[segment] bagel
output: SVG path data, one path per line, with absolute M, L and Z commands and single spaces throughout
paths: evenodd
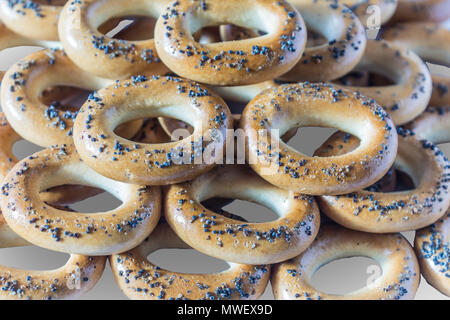
M 257 299 L 264 291 L 269 280 L 270 266 L 259 266 L 229 263 L 229 269 L 218 273 L 204 274 L 194 274 L 174 272 L 160 268 L 147 259 L 148 254 L 163 248 L 191 249 L 165 224 L 160 224 L 150 236 L 136 248 L 124 253 L 111 256 L 109 260 L 116 281 L 123 293 L 132 299 L 151 300 L 161 299 L 168 300 L 237 300 Z
M 425 139 L 437 144 L 450 142 L 450 94 L 449 90 L 450 86 L 450 78 L 444 77 L 433 76 L 433 91 L 429 106 L 427 108 L 424 112 L 408 124 L 407 127 L 416 133 L 416 135 L 422 139 Z
M 415 139 L 414 132 L 398 127 L 398 152 L 394 167 L 409 174 L 416 186 L 411 190 L 387 193 L 367 191 L 363 190 L 339 196 L 321 196 L 317 198 L 321 211 L 341 225 L 351 229 L 374 233 L 383 233 L 415 230 L 431 224 L 444 215 L 450 204 L 450 195 L 449 191 L 450 181 L 450 163 L 443 153 L 429 141 Z M 331 156 L 339 149 L 343 152 L 352 150 L 356 137 L 347 135 L 343 133 L 337 133 L 329 138 L 314 154 L 320 156 Z
M 279 262 L 294 257 L 304 250 L 313 240 L 318 231 L 320 222 L 319 211 L 313 198 L 292 192 L 283 190 L 269 184 L 255 174 L 248 168 L 238 165 L 228 165 L 209 172 L 188 183 L 170 186 L 165 197 L 165 219 L 182 240 L 197 250 L 211 256 L 233 262 L 251 264 L 269 264 Z M 228 198 L 236 198 L 259 203 L 273 210 L 280 217 L 276 220 L 262 223 L 244 223 L 239 220 L 218 215 L 202 206 L 200 202 L 217 196 Z
M 450 0 L 398 0 L 397 10 L 392 18 L 392 21 L 397 22 L 407 22 L 428 21 L 439 22 L 444 21 L 450 17 Z
M 272 290 L 276 299 L 284 300 L 388 300 L 413 299 L 419 285 L 420 273 L 417 259 L 411 246 L 401 234 L 393 234 L 379 235 L 349 230 L 335 225 L 323 225 L 313 244 L 297 257 L 288 261 L 273 266 L 271 278 Z M 338 259 L 354 257 L 355 256 L 370 257 L 378 262 L 383 270 L 381 276 L 371 283 L 362 288 L 347 294 L 330 294 L 317 290 L 311 283 L 311 279 L 315 272 L 324 265 Z
M 180 76 L 210 85 L 230 86 L 254 84 L 278 77 L 286 72 L 298 62 L 303 52 L 306 42 L 306 30 L 301 16 L 289 3 L 283 0 L 275 2 L 271 0 L 238 0 L 199 2 L 201 1 L 178 0 L 166 8 L 165 12 L 158 18 L 155 30 L 155 43 L 158 54 L 166 66 Z M 200 44 L 193 39 L 192 34 L 206 26 L 211 26 L 221 24 L 233 24 L 240 27 L 255 28 L 265 31 L 267 35 L 252 39 L 205 44 Z
M 117 82 L 112 86 L 100 90 L 82 106 L 76 120 L 74 128 L 74 141 L 81 158 L 92 168 L 101 174 L 112 179 L 125 182 L 152 185 L 165 185 L 189 180 L 213 168 L 223 157 L 226 130 L 232 128 L 232 119 L 230 111 L 222 99 L 205 88 L 193 82 L 169 76 L 163 77 L 155 76 L 148 80 L 144 75 L 129 80 Z M 117 136 L 113 131 L 116 126 L 128 121 L 146 117 L 167 117 L 179 119 L 192 125 L 195 129 L 192 135 L 179 141 L 159 144 L 151 144 L 135 143 Z M 211 153 L 207 152 L 212 148 Z
M 416 54 L 386 41 L 368 40 L 365 53 L 359 64 L 355 68 L 356 71 L 366 71 L 379 73 L 394 81 L 395 85 L 368 87 L 362 87 L 344 86 L 336 84 L 335 86 L 339 88 L 347 88 L 352 91 L 356 91 L 368 97 L 372 98 L 388 112 L 396 125 L 402 125 L 412 120 L 424 111 L 431 97 L 432 85 L 431 75 L 427 66 Z
M 350 72 L 357 64 L 364 54 L 366 43 L 366 36 L 364 28 L 356 15 L 348 8 L 336 1 L 322 0 L 290 0 L 289 2 L 300 12 L 305 22 L 308 31 L 312 30 L 326 37 L 326 44 L 314 45 L 306 48 L 300 61 L 289 71 L 279 78 L 283 80 L 296 81 L 328 81 L 336 79 Z
M 161 203 L 161 197 L 159 187 L 126 184 L 108 179 L 98 174 L 81 161 L 73 146 L 64 146 L 45 149 L 23 160 L 14 166 L 3 181 L 1 205 L 2 213 L 10 228 L 26 240 L 41 247 L 56 251 L 76 254 L 93 255 L 107 255 L 128 250 L 136 246 L 146 238 L 155 227 L 160 217 Z M 73 183 L 101 188 L 110 192 L 123 202 L 121 206 L 113 210 L 91 214 L 71 212 L 54 208 L 44 203 L 39 196 L 39 191 L 58 185 Z
M 243 113 L 240 125 L 246 134 L 248 142 L 246 147 L 248 151 L 250 166 L 267 181 L 281 188 L 301 193 L 315 195 L 328 194 L 342 194 L 362 189 L 369 186 L 380 179 L 389 169 L 394 160 L 397 149 L 397 135 L 391 119 L 381 107 L 374 102 L 348 90 L 336 89 L 330 84 L 312 84 L 306 83 L 284 85 L 263 91 L 248 104 Z M 345 155 L 325 158 L 307 156 L 286 145 L 279 137 L 292 128 L 304 126 L 334 127 L 361 137 L 364 141 L 359 148 Z M 256 133 L 266 130 L 271 142 L 258 138 Z M 279 134 L 273 133 L 273 129 L 279 129 Z
M 414 243 L 414 248 L 418 258 L 421 272 L 428 283 L 445 295 L 450 296 L 450 272 L 449 268 L 450 256 L 450 209 L 445 216 L 430 226 L 416 232 Z
M 156 18 L 171 1 L 167 0 L 146 1 L 138 0 L 85 0 L 81 1 L 68 1 L 62 10 L 58 26 L 60 38 L 65 51 L 71 60 L 82 69 L 101 77 L 119 79 L 125 79 L 131 76 L 144 73 L 163 74 L 169 70 L 162 64 L 156 52 L 153 39 L 138 41 L 111 38 L 98 31 L 99 26 L 110 19 L 119 16 L 137 16 L 148 15 Z
M 59 186 L 45 190 L 40 193 L 40 197 L 42 201 L 54 205 L 59 205 L 77 202 L 95 195 L 101 192 L 99 189 L 73 185 L 66 185 L 64 186 Z M 17 135 L 11 127 L 2 113 L 0 113 L 0 180 L 3 180 L 7 174 L 14 166 L 18 161 L 12 152 L 12 148 L 15 142 L 19 141 L 21 137 Z M 8 247 L 28 245 L 29 243 L 12 231 L 7 224 L 0 211 L 0 247 Z
M 414 52 L 424 60 L 433 63 L 450 67 L 450 31 L 443 26 L 437 23 L 427 22 L 412 22 L 408 23 L 397 24 L 384 30 L 383 29 L 382 38 L 401 47 L 406 50 L 410 50 Z
M 40 97 L 47 88 L 55 86 L 71 86 L 91 90 L 96 90 L 113 83 L 113 80 L 96 77 L 76 67 L 61 50 L 43 50 L 31 54 L 10 68 L 6 73 L 2 82 L 2 107 L 8 121 L 16 132 L 25 139 L 37 145 L 45 147 L 58 144 L 73 144 L 73 123 L 78 111 L 71 108 L 67 110 L 59 110 L 56 105 L 47 106 L 41 102 Z M 141 125 L 142 121 L 136 121 L 122 128 L 121 134 L 129 137 L 134 135 Z
M 2 290 L 0 292 L 0 299 L 5 300 L 45 300 L 74 299 L 78 298 L 94 287 L 99 280 L 104 270 L 106 262 L 106 257 L 94 257 L 72 254 L 70 258 L 64 266 L 53 270 L 37 271 L 18 269 L 4 266 L 0 266 L 0 285 Z
M 45 5 L 41 2 L 36 1 L 15 0 L 11 1 L 0 1 L 0 18 L 7 27 L 15 33 L 27 38 L 39 40 L 59 41 L 57 25 L 59 16 L 62 6 L 67 2 L 64 0 L 48 0 Z

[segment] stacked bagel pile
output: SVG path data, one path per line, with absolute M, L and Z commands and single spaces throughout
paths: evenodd
M 1 299 L 58 299 L 79 297 L 98 283 L 108 259 L 119 287 L 130 299 L 257 299 L 270 282 L 276 299 L 412 299 L 416 293 L 421 273 L 429 283 L 444 294 L 450 295 L 450 162 L 436 144 L 450 142 L 450 78 L 432 76 L 425 61 L 450 66 L 450 33 L 440 22 L 450 17 L 450 0 L 417 1 L 403 0 L 338 1 L 334 0 L 78 0 L 62 1 L 0 0 L 0 43 L 3 49 L 15 46 L 33 45 L 47 48 L 23 58 L 5 72 L 1 87 L 0 163 L 2 183 L 0 226 L 0 247 L 33 245 L 72 255 L 64 267 L 49 271 L 29 271 L 0 266 Z M 311 277 L 321 266 L 333 260 L 357 255 L 372 257 L 382 266 L 382 275 L 362 289 L 343 296 L 318 291 L 311 283 Z M 230 269 L 216 274 L 191 274 L 166 271 L 147 259 L 148 254 L 162 248 L 192 248 L 230 263 Z M 310 157 L 286 145 L 300 126 L 330 127 L 338 130 Z M 221 209 L 231 200 L 238 199 L 259 203 L 273 210 L 279 217 L 276 221 L 253 223 Z M 70 209 L 70 204 L 93 196 L 107 190 L 123 203 L 117 208 L 106 212 L 82 213 Z M 12 153 L 12 145 L 22 138 L 45 148 L 19 161 Z M 113 37 L 106 34 L 126 18 L 132 22 Z M 399 232 L 416 230 L 414 248 Z M 378 40 L 367 40 L 367 31 L 375 31 L 382 24 Z M 82 99 L 82 107 L 77 108 L 73 101 Z

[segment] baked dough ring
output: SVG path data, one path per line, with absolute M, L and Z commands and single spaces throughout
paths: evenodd
M 449 268 L 450 256 L 450 209 L 444 217 L 428 227 L 417 231 L 415 236 L 414 247 L 416 253 L 419 261 L 421 273 L 429 284 L 445 295 L 450 296 L 450 272 Z
M 59 27 L 59 35 L 64 48 L 70 58 L 81 68 L 86 71 L 105 78 L 124 79 L 133 75 L 145 73 L 163 74 L 169 71 L 161 62 L 156 53 L 153 39 L 138 41 L 130 41 L 110 38 L 97 30 L 100 25 L 109 19 L 120 16 L 147 15 L 158 17 L 170 0 L 154 0 L 150 1 L 134 0 L 84 0 L 82 1 L 68 1 L 61 13 Z
M 426 110 L 414 120 L 408 124 L 408 128 L 414 131 L 419 138 L 428 140 L 435 144 L 445 143 L 450 142 L 450 94 L 449 90 L 450 86 L 450 78 L 437 76 L 432 76 L 433 80 L 433 91 L 430 103 Z
M 49 0 L 46 5 L 36 1 L 13 0 L 15 1 L 0 1 L 0 18 L 7 27 L 14 32 L 27 38 L 38 40 L 58 41 L 59 39 L 57 30 L 59 14 L 66 0 Z
M 212 85 L 228 86 L 254 84 L 278 77 L 293 67 L 300 59 L 306 43 L 306 29 L 299 13 L 287 1 L 256 0 L 200 1 L 178 0 L 168 7 L 158 20 L 155 29 L 155 42 L 158 53 L 162 61 L 174 72 L 179 75 L 193 80 Z M 267 35 L 252 39 L 206 44 L 198 44 L 191 35 L 203 27 L 219 24 L 229 24 L 266 31 Z
M 414 52 L 424 60 L 433 63 L 450 67 L 450 31 L 440 24 L 429 22 L 413 22 L 407 23 L 397 24 L 384 30 L 383 31 L 382 37 L 390 42 L 395 44 L 407 50 L 410 50 Z
M 392 21 L 401 22 L 408 22 L 427 21 L 440 22 L 445 20 L 450 17 L 450 0 L 398 0 L 397 10 L 392 18 Z
M 420 277 L 420 272 L 418 263 L 412 247 L 401 234 L 393 234 L 379 235 L 349 230 L 335 225 L 323 225 L 316 239 L 308 249 L 297 257 L 288 261 L 273 266 L 271 278 L 272 289 L 276 299 L 281 300 L 386 300 L 413 299 L 418 288 Z M 354 257 L 356 256 L 369 257 L 377 261 L 382 269 L 382 275 L 373 282 L 362 288 L 347 294 L 329 294 L 321 292 L 312 286 L 311 279 L 315 272 L 323 266 L 337 259 Z
M 326 38 L 326 43 L 309 47 L 307 46 L 300 61 L 288 72 L 281 76 L 279 79 L 293 81 L 327 81 L 336 79 L 346 74 L 352 70 L 362 57 L 364 53 L 366 44 L 366 36 L 364 28 L 356 15 L 349 9 L 337 2 L 331 2 L 328 0 L 290 0 L 289 2 L 300 12 L 308 29 L 321 34 Z
M 404 172 L 408 173 L 413 180 L 416 187 L 411 190 L 387 193 L 373 192 L 363 190 L 341 196 L 322 196 L 317 198 L 321 211 L 341 225 L 356 230 L 374 233 L 400 232 L 419 229 L 432 223 L 444 215 L 450 204 L 449 182 L 450 167 L 449 162 L 445 156 L 436 146 L 425 140 L 416 139 L 413 132 L 399 127 L 397 159 L 394 166 Z M 353 136 L 347 137 L 342 133 L 337 133 L 329 138 L 314 154 L 321 156 L 333 155 L 337 149 L 341 149 L 341 153 L 352 149 L 354 144 L 358 139 Z
M 71 86 L 91 90 L 96 90 L 113 83 L 113 80 L 97 77 L 80 69 L 60 50 L 43 50 L 31 54 L 10 68 L 7 72 L 2 82 L 2 108 L 9 122 L 16 132 L 25 139 L 40 146 L 47 146 L 59 144 L 73 144 L 72 132 L 73 122 L 78 112 L 60 110 L 54 106 L 47 106 L 41 100 L 41 95 L 47 88 L 55 86 Z M 128 137 L 132 137 L 143 123 L 136 121 L 122 128 L 121 134 Z
M 304 250 L 313 240 L 319 229 L 320 217 L 317 206 L 313 198 L 292 192 L 283 190 L 269 184 L 255 174 L 248 168 L 237 165 L 226 165 L 210 172 L 188 183 L 170 186 L 165 198 L 165 216 L 166 220 L 181 239 L 197 250 L 211 256 L 229 261 L 250 264 L 269 264 L 279 262 L 294 257 Z M 280 217 L 276 220 L 262 223 L 244 223 L 238 220 L 224 217 L 203 207 L 200 202 L 216 197 L 235 198 L 259 203 L 273 210 Z
M 70 258 L 64 266 L 54 270 L 36 271 L 12 268 L 13 267 L 0 266 L 0 285 L 2 289 L 0 292 L 0 299 L 5 300 L 45 300 L 74 299 L 78 298 L 94 287 L 101 277 L 103 273 L 106 262 L 106 256 L 94 257 L 72 254 Z
M 98 189 L 84 186 L 70 185 L 59 186 L 41 192 L 40 197 L 43 202 L 50 203 L 53 205 L 60 205 L 77 202 L 95 195 L 103 191 Z M 0 113 L 0 180 L 1 182 L 18 161 L 12 152 L 12 148 L 15 142 L 21 140 L 21 137 L 15 133 L 2 113 Z M 7 224 L 0 210 L 0 248 L 4 247 L 8 247 L 28 245 L 29 243 L 12 231 Z
M 394 81 L 395 85 L 368 87 L 357 87 L 337 85 L 335 87 L 347 88 L 352 91 L 356 91 L 368 97 L 372 98 L 388 112 L 396 125 L 402 125 L 412 120 L 424 111 L 430 99 L 432 90 L 432 82 L 430 73 L 426 64 L 414 53 L 386 41 L 368 40 L 365 54 L 354 70 L 375 72 L 385 76 Z
M 74 125 L 74 141 L 81 158 L 92 168 L 101 174 L 112 179 L 125 182 L 152 185 L 165 185 L 189 180 L 211 169 L 223 158 L 226 130 L 232 128 L 232 119 L 230 111 L 222 99 L 205 88 L 193 82 L 169 76 L 165 77 L 154 76 L 150 79 L 142 76 L 129 80 L 118 82 L 111 86 L 98 91 L 93 99 L 89 99 L 80 110 Z M 159 116 L 180 119 L 195 127 L 194 134 L 179 141 L 160 144 L 150 144 L 136 143 L 117 136 L 113 131 L 118 125 L 134 119 Z M 215 154 L 202 152 L 202 147 L 206 150 L 214 148 Z
M 250 166 L 267 181 L 281 188 L 301 193 L 316 195 L 327 194 L 343 194 L 367 187 L 380 179 L 389 169 L 395 158 L 397 147 L 397 135 L 391 120 L 384 110 L 374 102 L 356 93 L 345 90 L 337 90 L 330 84 L 319 84 L 301 83 L 299 84 L 283 85 L 276 88 L 265 90 L 251 101 L 244 110 L 240 125 L 245 131 L 248 138 L 247 148 Z M 291 128 L 303 126 L 333 127 L 360 137 L 365 141 L 359 148 L 345 155 L 334 157 L 309 157 L 291 148 L 278 138 Z M 257 134 L 258 130 L 267 130 L 268 139 L 259 139 Z M 279 129 L 279 135 L 271 133 L 273 129 Z M 267 140 L 272 144 L 268 151 Z
M 41 247 L 56 251 L 78 254 L 95 255 L 107 255 L 128 250 L 136 246 L 150 234 L 159 220 L 161 207 L 161 197 L 159 188 L 140 185 L 125 184 L 104 177 L 98 174 L 81 161 L 73 146 L 45 149 L 19 162 L 9 173 L 5 179 L 2 188 L 3 195 L 1 205 L 2 212 L 9 226 L 19 235 L 30 242 Z M 56 185 L 62 185 L 67 183 L 99 187 L 108 191 L 122 201 L 122 205 L 113 210 L 91 214 L 85 213 L 70 212 L 56 209 L 44 203 L 40 198 L 38 192 Z
M 205 274 L 193 274 L 174 272 L 160 268 L 148 260 L 147 256 L 158 249 L 167 248 L 190 249 L 171 229 L 166 223 L 158 225 L 151 235 L 135 249 L 121 254 L 111 256 L 109 260 L 116 281 L 123 293 L 132 299 L 149 300 L 163 299 L 168 300 L 237 300 L 256 299 L 263 294 L 269 280 L 270 266 L 263 265 L 259 266 L 229 263 L 230 268 L 219 273 Z

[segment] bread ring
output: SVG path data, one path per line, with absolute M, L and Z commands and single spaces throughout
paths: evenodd
M 58 18 L 63 5 L 67 1 L 63 0 L 48 0 L 46 5 L 36 1 L 14 0 L 12 1 L 0 1 L 0 18 L 7 27 L 18 34 L 31 39 L 40 40 L 58 41 Z
M 0 292 L 0 299 L 5 300 L 47 300 L 70 299 L 76 299 L 94 287 L 99 280 L 104 270 L 106 262 L 106 256 L 94 257 L 72 254 L 70 258 L 64 266 L 55 270 L 35 271 L 19 269 L 4 266 L 0 266 L 0 285 L 2 289 Z
M 64 185 L 51 188 L 47 190 L 40 192 L 40 197 L 43 202 L 52 204 L 53 205 L 59 205 L 77 202 L 95 195 L 103 191 L 99 189 L 84 186 L 70 185 Z M 9 171 L 11 170 L 18 161 L 12 152 L 12 147 L 16 141 L 21 140 L 21 137 L 17 135 L 8 123 L 2 112 L 0 114 L 0 181 L 4 179 Z M 7 224 L 0 211 L 0 247 L 8 247 L 28 245 L 29 243 L 12 231 Z
M 450 209 L 444 217 L 428 227 L 417 231 L 415 236 L 414 247 L 419 261 L 421 273 L 430 285 L 431 285 L 445 295 L 450 296 L 450 242 Z
M 380 25 L 382 25 L 389 21 L 396 11 L 398 2 L 398 0 L 344 0 L 342 3 L 353 11 L 358 17 L 365 27 L 371 27 L 367 25 L 372 12 L 368 12 L 368 8 L 372 6 L 376 6 L 379 10 L 380 16 Z
M 384 110 L 375 103 L 355 93 L 345 90 L 338 90 L 329 84 L 317 84 L 302 83 L 298 84 L 285 85 L 263 91 L 248 104 L 242 115 L 241 126 L 245 131 L 248 138 L 247 151 L 255 158 L 249 165 L 267 181 L 281 188 L 301 193 L 316 195 L 325 194 L 340 194 L 362 189 L 376 182 L 387 172 L 394 160 L 397 148 L 397 135 L 391 120 Z M 323 126 L 334 127 L 361 137 L 365 141 L 360 147 L 350 153 L 340 156 L 323 158 L 306 156 L 292 149 L 282 141 L 278 141 L 279 136 L 272 135 L 272 129 L 278 129 L 281 136 L 290 129 L 303 126 Z M 266 139 L 259 139 L 256 133 L 260 130 L 268 130 L 267 135 L 271 140 L 271 149 L 267 150 Z
M 411 23 L 407 23 L 397 24 L 384 30 L 383 31 L 382 37 L 390 42 L 395 44 L 407 50 L 410 50 L 414 52 L 424 60 L 433 63 L 450 67 L 450 31 L 440 24 L 429 22 L 413 22 Z
M 168 300 L 237 300 L 257 299 L 264 291 L 269 280 L 270 266 L 259 266 L 229 263 L 230 268 L 219 273 L 207 274 L 193 274 L 174 272 L 160 268 L 147 259 L 148 254 L 163 248 L 191 249 L 170 228 L 167 224 L 160 224 L 150 236 L 143 243 L 133 250 L 120 254 L 111 256 L 109 260 L 116 281 L 124 294 L 132 299 L 151 300 L 163 299 Z
M 146 73 L 165 74 L 168 70 L 161 62 L 156 53 L 153 39 L 138 41 L 117 40 L 104 35 L 97 30 L 98 26 L 112 17 L 130 15 L 149 15 L 157 18 L 166 5 L 172 1 L 166 0 L 149 1 L 135 0 L 85 0 L 81 1 L 69 1 L 62 10 L 59 25 L 59 35 L 64 48 L 70 58 L 81 68 L 86 71 L 102 77 L 123 79 L 138 74 Z
M 404 172 L 408 173 L 415 183 L 415 189 L 404 191 L 387 193 L 373 192 L 364 190 L 340 196 L 322 196 L 317 198 L 321 211 L 333 220 L 350 229 L 375 233 L 397 232 L 415 230 L 431 224 L 442 216 L 450 205 L 450 163 L 443 153 L 435 146 L 426 140 L 419 140 L 414 137 L 414 133 L 399 127 L 398 144 L 398 151 L 395 166 Z M 356 137 L 346 135 L 342 133 L 338 133 L 330 137 L 314 154 L 321 156 L 333 155 L 339 147 L 344 152 L 352 149 Z
M 253 84 L 277 77 L 286 72 L 298 62 L 306 44 L 306 29 L 299 13 L 287 1 L 255 0 L 201 1 L 178 0 L 168 7 L 158 20 L 155 29 L 155 42 L 158 53 L 161 59 L 172 71 L 181 76 L 207 84 L 224 86 Z M 244 27 L 261 29 L 269 34 L 254 39 L 206 44 L 200 44 L 193 40 L 192 34 L 204 27 L 219 24 L 232 24 Z
M 315 202 L 311 197 L 280 189 L 265 182 L 246 167 L 235 165 L 228 165 L 216 169 L 188 183 L 170 186 L 165 198 L 165 214 L 166 220 L 181 239 L 197 250 L 211 256 L 229 261 L 250 264 L 269 264 L 282 261 L 294 257 L 304 250 L 313 240 L 319 228 L 320 220 L 318 209 Z M 200 202 L 218 196 L 228 198 L 235 198 L 260 203 L 276 212 L 279 217 L 277 220 L 263 223 L 244 223 L 235 219 L 219 216 L 202 206 Z
M 232 128 L 232 119 L 230 111 L 222 99 L 198 84 L 179 78 L 154 76 L 148 81 L 143 75 L 126 81 L 118 82 L 97 92 L 95 96 L 84 104 L 77 117 L 74 128 L 74 141 L 81 158 L 92 168 L 101 174 L 112 179 L 125 182 L 152 185 L 165 185 L 189 180 L 213 168 L 215 164 L 223 158 L 222 153 L 226 141 L 225 137 L 226 129 Z M 185 121 L 195 128 L 193 135 L 179 141 L 160 144 L 151 144 L 135 143 L 117 136 L 112 132 L 116 126 L 133 119 L 158 116 L 175 118 Z M 207 160 L 203 150 L 212 148 L 216 151 Z
M 323 35 L 327 39 L 326 43 L 306 48 L 301 59 L 291 70 L 280 77 L 281 80 L 298 81 L 327 81 L 336 79 L 346 74 L 352 70 L 362 57 L 364 53 L 366 44 L 366 36 L 364 28 L 356 15 L 350 10 L 340 3 L 327 0 L 290 0 L 289 2 L 300 12 L 308 29 L 315 31 Z
M 398 0 L 397 10 L 392 18 L 392 21 L 401 22 L 410 21 L 414 22 L 421 21 L 427 21 L 440 22 L 445 20 L 450 17 L 450 0 Z
M 385 41 L 368 40 L 367 44 L 365 54 L 355 69 L 358 71 L 367 71 L 379 73 L 393 80 L 396 84 L 387 86 L 363 87 L 357 87 L 337 85 L 335 87 L 346 88 L 353 91 L 356 91 L 368 97 L 372 98 L 388 112 L 396 125 L 404 124 L 412 120 L 425 110 L 430 98 L 432 89 L 432 82 L 430 73 L 426 64 L 413 52 L 405 50 L 400 47 Z
M 160 188 L 126 184 L 109 179 L 99 175 L 82 162 L 73 146 L 46 149 L 18 163 L 9 173 L 5 179 L 2 187 L 3 195 L 1 205 L 2 212 L 9 226 L 19 235 L 33 244 L 56 251 L 71 253 L 91 255 L 106 255 L 125 251 L 134 247 L 144 240 L 155 227 L 160 216 L 161 204 Z M 43 202 L 38 196 L 39 191 L 53 186 L 72 183 L 98 187 L 108 191 L 113 194 L 123 202 L 121 206 L 113 210 L 93 214 L 69 212 L 53 208 Z
M 417 259 L 411 246 L 401 234 L 393 234 L 379 235 L 349 230 L 335 225 L 323 225 L 316 239 L 308 249 L 297 257 L 274 266 L 271 277 L 272 289 L 276 299 L 283 300 L 386 300 L 413 299 L 419 285 L 420 273 Z M 362 256 L 369 257 L 377 261 L 382 269 L 382 275 L 373 282 L 362 288 L 347 294 L 338 295 L 321 292 L 312 286 L 311 279 L 315 272 L 324 265 L 334 260 L 351 257 Z
M 41 93 L 49 87 L 58 85 L 79 87 L 85 89 L 96 90 L 114 82 L 110 80 L 94 76 L 76 67 L 62 51 L 43 50 L 33 53 L 10 68 L 7 72 L 2 82 L 2 108 L 9 122 L 16 132 L 25 139 L 40 146 L 47 146 L 66 143 L 72 143 L 72 128 L 77 112 L 60 110 L 53 106 L 46 106 L 40 100 Z M 136 133 L 142 123 L 140 121 L 123 128 L 121 134 L 130 137 Z
M 425 139 L 437 144 L 450 142 L 450 94 L 449 90 L 450 86 L 450 78 L 446 77 L 433 76 L 433 91 L 429 106 L 427 108 L 424 112 L 408 124 L 408 128 L 414 131 L 419 138 Z

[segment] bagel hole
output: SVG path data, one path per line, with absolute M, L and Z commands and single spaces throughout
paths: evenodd
M 375 259 L 361 256 L 354 256 L 356 257 L 343 258 L 334 260 L 322 266 L 317 270 L 315 271 L 310 280 L 311 285 L 318 290 L 325 293 L 340 295 L 347 294 L 364 287 L 370 284 L 382 275 L 382 269 Z
M 175 272 L 196 274 L 213 273 L 218 273 L 226 270 L 230 267 L 225 261 L 217 259 L 199 252 L 193 249 L 159 249 L 147 256 L 147 259 L 161 268 Z
M 69 254 L 54 251 L 31 245 L 30 246 L 7 248 L 0 249 L 0 265 L 21 269 L 41 271 L 42 270 L 53 270 L 65 265 L 70 258 Z
M 416 188 L 414 181 L 410 176 L 409 174 L 403 171 L 396 169 L 396 178 L 395 189 L 394 189 L 396 192 L 412 190 Z
M 335 81 L 336 83 L 341 84 L 348 86 L 365 87 L 376 87 L 381 86 L 379 87 L 395 85 L 396 81 L 394 76 L 390 76 L 386 74 L 382 74 L 378 72 L 374 71 L 366 71 L 361 70 L 357 71 L 353 71 Z
M 126 124 L 123 124 L 114 129 L 114 133 L 119 136 L 126 139 L 131 141 L 151 144 L 162 143 L 166 143 L 171 141 L 171 137 L 168 132 L 173 133 L 177 130 L 184 129 L 182 130 L 187 130 L 186 132 L 182 131 L 176 131 L 176 133 L 182 133 L 182 137 L 175 137 L 175 141 L 181 139 L 192 134 L 193 130 L 192 126 L 185 122 L 181 120 L 169 118 L 164 118 L 151 118 L 139 119 L 143 120 L 143 124 L 136 134 L 132 137 L 124 137 L 120 130 L 121 126 L 126 126 Z M 147 131 L 153 131 L 153 133 L 157 132 L 158 133 L 153 135 Z
M 238 199 L 228 199 L 229 203 L 227 203 L 226 199 L 220 198 L 213 198 L 208 200 L 213 204 L 208 207 L 207 208 L 219 214 L 238 220 L 245 222 L 254 223 L 261 223 L 273 221 L 278 219 L 279 217 L 275 212 L 268 208 L 260 204 Z M 205 200 L 201 203 L 204 204 L 208 205 Z M 222 200 L 223 205 L 219 205 Z M 216 200 L 215 205 L 213 200 Z
M 40 94 L 39 99 L 42 103 L 48 106 L 52 106 L 59 110 L 64 111 L 76 112 L 84 103 L 88 98 L 92 91 L 76 87 L 68 86 L 53 86 L 46 89 Z
M 307 33 L 307 41 L 306 46 L 307 48 L 320 46 L 328 43 L 328 41 L 326 37 L 320 33 L 310 29 L 311 28 L 308 28 Z
M 252 29 L 239 26 L 232 24 L 220 25 L 220 41 L 224 42 L 251 39 L 266 35 L 268 33 L 259 29 Z
M 133 16 L 131 17 L 119 17 L 113 18 L 105 22 L 98 27 L 98 31 L 110 38 L 113 38 L 118 40 L 135 41 L 141 41 L 146 40 L 153 39 L 154 33 L 154 29 L 157 19 L 149 16 Z
M 68 211 L 72 210 L 81 213 L 91 214 L 94 213 L 105 212 L 116 209 L 122 205 L 122 201 L 121 201 L 110 193 L 103 190 L 99 190 L 95 189 L 99 193 L 95 195 L 87 197 L 87 198 L 67 205 L 65 209 L 64 206 L 57 206 L 50 204 L 49 205 L 55 208 Z
M 299 127 L 294 137 L 290 139 L 287 143 L 287 145 L 296 150 L 307 156 L 313 156 L 315 150 L 327 140 L 331 135 L 338 130 L 334 128 L 320 127 Z

